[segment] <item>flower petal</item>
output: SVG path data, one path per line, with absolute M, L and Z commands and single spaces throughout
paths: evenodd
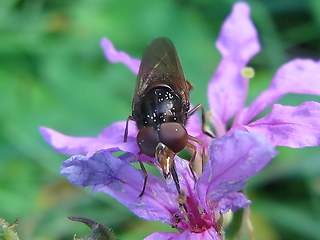
M 243 181 L 258 172 L 269 163 L 269 162 L 277 153 L 266 139 L 260 135 L 242 131 L 236 131 L 219 138 L 212 142 L 209 151 L 209 160 L 204 169 L 202 176 L 198 179 L 197 186 L 199 198 L 203 200 L 205 198 L 199 196 L 207 196 L 208 199 L 216 201 L 222 198 L 229 192 L 237 191 L 244 187 Z M 205 201 L 200 204 L 204 206 Z
M 232 11 L 230 15 L 223 24 L 219 37 L 216 43 L 216 45 L 223 57 L 233 59 L 231 60 L 242 62 L 248 62 L 254 55 L 260 51 L 260 45 L 257 32 L 255 26 L 254 26 L 250 17 L 250 8 L 248 4 L 244 2 L 239 2 L 234 5 Z
M 237 192 L 231 192 L 233 193 L 229 193 L 225 196 L 219 201 L 217 211 L 223 214 L 225 214 L 230 210 L 232 210 L 234 212 L 238 210 L 238 209 L 247 208 L 251 203 L 251 201 L 247 199 L 247 198 L 243 193 Z
M 108 139 L 108 142 L 113 143 L 119 143 L 123 142 L 124 138 L 126 123 L 125 121 L 119 121 L 112 124 L 101 132 L 98 137 L 104 139 Z M 133 138 L 135 139 L 137 135 L 138 131 L 137 127 L 134 121 L 129 121 L 128 124 L 128 134 L 127 138 L 129 139 Z
M 285 146 L 293 148 L 300 148 L 310 146 L 316 146 L 320 145 L 320 103 L 316 102 L 306 102 L 297 107 L 289 106 L 284 106 L 277 104 L 274 105 L 270 113 L 263 118 L 244 126 L 248 131 L 258 133 L 264 136 L 275 146 Z
M 40 132 L 44 138 L 57 152 L 68 155 L 81 154 L 85 154 L 89 152 L 91 147 L 94 145 L 99 145 L 100 142 L 99 139 L 90 137 L 73 137 L 65 135 L 54 130 L 46 127 L 39 127 Z
M 195 181 L 189 167 L 189 163 L 188 161 L 183 159 L 176 156 L 174 159 L 175 163 L 175 168 L 178 176 L 180 188 L 186 192 L 188 196 L 189 196 L 193 195 L 194 189 Z M 176 187 L 172 179 L 169 180 L 171 181 L 167 181 L 167 184 L 170 189 L 172 189 L 172 191 L 177 191 L 176 188 Z
M 203 232 L 197 233 L 191 232 L 187 230 L 181 233 L 173 232 L 156 232 L 150 235 L 143 240 L 208 240 L 206 239 L 215 240 L 221 240 L 221 239 L 218 234 L 214 228 L 209 228 L 211 229 L 205 230 Z
M 180 234 L 179 232 L 155 232 L 145 238 L 143 239 L 146 240 L 173 240 L 178 239 L 178 238 Z
M 110 195 L 126 206 L 134 213 L 138 216 L 150 220 L 157 220 L 165 222 L 172 225 L 177 221 L 174 217 L 175 212 L 179 213 L 179 204 L 175 201 L 176 193 L 170 192 L 164 182 L 159 178 L 149 173 L 145 192 L 141 199 L 138 197 L 142 190 L 144 181 L 144 176 L 141 170 L 138 170 L 126 162 L 114 156 L 107 151 L 99 151 L 91 157 L 80 156 L 80 155 L 71 157 L 62 164 L 61 173 L 65 175 L 72 184 L 83 187 L 89 186 L 93 186 L 93 192 L 102 191 Z
M 120 62 L 124 64 L 135 74 L 137 74 L 138 73 L 141 61 L 138 59 L 133 58 L 128 55 L 128 54 L 122 51 L 117 51 L 114 47 L 111 41 L 107 38 L 102 38 L 101 42 L 101 46 L 104 52 L 105 56 L 109 61 L 113 63 Z
M 239 117 L 239 124 L 246 124 L 261 112 L 267 107 L 279 99 L 284 95 L 288 93 L 320 95 L 320 61 L 317 62 L 309 59 L 295 59 L 282 66 L 276 73 L 268 89 L 261 93 L 251 105 L 242 111 Z
M 138 132 L 135 122 L 131 121 L 128 122 L 128 129 L 127 142 L 124 142 L 124 137 L 126 122 L 124 121 L 120 121 L 114 123 L 108 127 L 103 130 L 101 134 L 99 134 L 98 139 L 100 140 L 101 144 L 98 148 L 92 149 L 92 151 L 88 153 L 91 155 L 96 151 L 102 149 L 111 149 L 115 148 L 116 150 L 114 151 L 123 151 L 132 153 L 136 155 L 140 152 L 140 150 L 138 146 L 136 141 L 136 137 Z M 144 156 L 140 159 L 142 160 L 149 159 L 151 158 L 148 158 L 143 155 Z
M 123 139 L 125 127 L 125 121 L 119 121 L 121 122 L 116 122 L 104 129 L 102 133 L 97 138 L 89 137 L 74 137 L 65 135 L 54 130 L 46 127 L 40 127 L 39 129 L 41 133 L 47 142 L 57 151 L 61 153 L 69 155 L 86 154 L 89 156 L 98 150 L 103 149 L 107 149 L 111 152 L 120 151 L 124 151 L 136 154 L 140 151 L 136 142 L 137 128 L 133 122 L 129 121 L 128 133 L 128 137 L 127 142 L 124 142 Z M 151 158 L 142 157 L 141 159 L 144 161 Z
M 189 117 L 186 125 L 186 129 L 189 135 L 198 139 L 202 141 L 205 145 L 206 146 L 208 146 L 208 136 L 202 132 L 202 123 L 199 117 L 198 112 L 200 112 L 199 110 Z M 191 104 L 190 109 L 193 109 L 194 106 L 192 105 Z M 201 145 L 196 145 L 199 146 Z
M 243 78 L 241 74 L 242 69 L 246 66 L 249 61 L 260 49 L 257 32 L 250 18 L 250 9 L 247 3 L 241 2 L 235 4 L 231 14 L 224 23 L 216 45 L 222 55 L 222 59 L 215 74 L 211 80 L 208 87 L 208 96 L 210 109 L 213 110 L 214 114 L 225 124 L 243 105 L 247 90 L 247 79 Z
M 186 131 L 187 129 L 188 134 L 195 137 L 199 135 L 199 133 L 202 133 L 202 129 L 201 121 L 198 115 L 198 112 L 196 112 L 188 118 L 186 126 Z M 192 105 L 191 104 L 190 109 L 192 109 L 195 107 Z

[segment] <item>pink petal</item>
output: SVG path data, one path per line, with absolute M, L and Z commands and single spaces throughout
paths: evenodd
M 116 122 L 104 129 L 102 133 L 97 138 L 89 137 L 74 137 L 65 135 L 54 130 L 46 127 L 40 127 L 39 129 L 41 133 L 47 142 L 57 151 L 61 153 L 69 155 L 86 154 L 90 156 L 98 150 L 104 149 L 108 149 L 112 152 L 119 151 L 124 151 L 132 153 L 136 155 L 140 151 L 136 142 L 137 128 L 134 122 L 129 121 L 129 126 L 128 137 L 127 142 L 123 142 L 123 139 L 125 127 L 125 121 L 119 121 L 121 122 Z M 148 158 L 142 157 L 143 162 Z
M 119 143 L 123 142 L 124 138 L 126 122 L 124 121 L 120 121 L 113 123 L 113 124 L 106 128 L 99 134 L 98 138 L 104 139 L 107 141 L 111 143 Z M 134 121 L 129 121 L 128 124 L 128 139 L 132 138 L 136 138 L 138 131 L 138 130 Z
M 207 206 L 203 196 L 207 197 L 206 201 L 217 201 L 223 198 L 229 193 L 241 190 L 245 185 L 244 181 L 258 172 L 267 165 L 276 154 L 276 152 L 271 145 L 265 138 L 258 134 L 250 133 L 246 131 L 235 131 L 216 139 L 211 144 L 209 151 L 209 160 L 205 166 L 203 173 L 196 183 L 201 206 Z
M 320 104 L 317 102 L 306 102 L 297 107 L 289 106 L 284 106 L 277 104 L 274 105 L 270 113 L 263 118 L 244 126 L 248 131 L 258 133 L 265 136 L 274 146 L 285 146 L 293 148 L 300 148 L 310 146 L 316 146 L 320 145 Z
M 88 152 L 92 146 L 93 145 L 99 144 L 99 140 L 97 138 L 87 137 L 73 137 L 65 135 L 54 130 L 46 127 L 39 127 L 40 132 L 44 138 L 57 152 L 68 155 L 80 154 L 84 154 L 88 153 Z
M 208 96 L 210 109 L 217 115 L 224 124 L 238 111 L 242 108 L 245 100 L 247 89 L 247 79 L 244 79 L 241 75 L 242 70 L 253 56 L 260 50 L 260 46 L 257 32 L 250 18 L 250 9 L 247 3 L 241 2 L 234 5 L 231 15 L 226 20 L 224 23 L 216 45 L 222 55 L 222 59 L 215 74 L 211 80 L 208 87 Z
M 209 228 L 211 229 L 203 230 L 203 232 L 197 233 L 191 232 L 187 230 L 181 233 L 173 232 L 156 232 L 150 235 L 143 240 L 210 240 L 221 240 L 217 232 L 214 228 Z
M 216 43 L 216 46 L 224 58 L 228 58 L 242 62 L 246 62 L 250 60 L 256 53 L 260 51 L 260 45 L 258 39 L 258 35 L 255 26 L 254 26 L 250 17 L 250 8 L 248 4 L 244 2 L 240 2 L 235 4 L 230 15 L 223 24 L 219 37 Z
M 177 175 L 179 176 L 179 182 L 180 188 L 184 190 L 185 193 L 189 196 L 193 196 L 194 194 L 195 182 L 192 173 L 190 172 L 189 163 L 187 160 L 180 158 L 177 156 L 174 158 Z M 172 191 L 176 191 L 176 187 L 173 181 L 174 180 L 169 180 L 168 182 L 167 180 L 167 185 Z
M 198 111 L 189 117 L 187 122 L 186 127 L 188 134 L 192 136 L 196 136 L 202 131 L 201 128 L 201 121 L 198 114 L 199 114 Z M 191 103 L 190 108 L 191 109 L 195 108 L 194 107 Z
M 124 121 L 120 121 L 114 123 L 108 127 L 104 129 L 100 135 L 97 137 L 99 138 L 101 143 L 102 143 L 99 149 L 117 148 L 122 151 L 130 152 L 136 154 L 140 151 L 138 146 L 136 142 L 136 138 L 138 131 L 138 130 L 134 121 L 129 121 L 128 124 L 128 131 L 127 142 L 124 142 L 124 138 L 125 126 L 126 122 Z M 99 150 L 97 149 L 93 149 L 93 151 Z
M 126 162 L 114 156 L 109 151 L 99 151 L 90 157 L 78 155 L 74 156 L 63 162 L 60 173 L 66 175 L 69 181 L 74 185 L 83 187 L 92 186 L 93 192 L 102 191 L 112 196 L 127 207 L 138 216 L 150 220 L 162 221 L 171 225 L 176 222 L 174 215 L 180 213 L 179 208 L 179 204 L 175 201 L 177 193 L 168 191 L 165 182 L 148 172 L 148 179 L 145 192 L 141 199 L 138 197 L 143 189 L 144 179 L 144 174 L 133 166 Z
M 146 240 L 173 240 L 178 238 L 180 233 L 178 232 L 155 232 L 145 238 L 143 239 Z
M 317 62 L 309 59 L 296 59 L 282 66 L 276 73 L 268 89 L 261 93 L 258 97 L 248 108 L 244 109 L 239 118 L 239 124 L 246 124 L 261 112 L 267 107 L 279 99 L 284 95 L 288 93 L 307 94 L 320 95 L 320 61 Z
M 202 124 L 199 114 L 201 114 L 201 112 L 200 110 L 196 112 L 191 116 L 189 117 L 186 125 L 186 129 L 188 134 L 189 135 L 196 138 L 200 140 L 207 146 L 208 146 L 208 136 L 202 132 Z M 190 108 L 191 109 L 195 106 L 191 105 Z M 198 144 L 197 146 L 199 146 Z
M 209 151 L 210 161 L 213 179 L 210 179 L 210 184 L 217 186 L 222 182 L 230 181 L 230 185 L 233 182 L 245 180 L 252 176 L 258 172 L 269 163 L 271 159 L 277 155 L 277 153 L 264 137 L 257 134 L 254 134 L 242 131 L 236 131 L 219 138 L 212 142 Z
M 124 64 L 135 74 L 137 74 L 139 70 L 140 64 L 141 61 L 138 59 L 130 57 L 128 54 L 122 51 L 117 51 L 114 47 L 112 43 L 109 39 L 105 38 L 104 37 L 101 41 L 101 46 L 103 49 L 105 56 L 109 61 L 113 63 L 120 62 Z
M 247 199 L 247 198 L 243 193 L 237 192 L 232 192 L 227 194 L 219 201 L 217 211 L 223 214 L 227 213 L 230 209 L 234 212 L 238 210 L 238 209 L 247 208 L 251 203 L 251 201 Z

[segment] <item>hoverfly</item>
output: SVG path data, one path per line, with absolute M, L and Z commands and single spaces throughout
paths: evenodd
M 124 135 L 124 142 L 127 142 L 128 126 L 128 121 L 131 120 L 135 121 L 139 130 L 137 137 L 137 143 L 140 149 L 138 156 L 140 165 L 145 177 L 143 189 L 139 197 L 141 198 L 145 191 L 147 180 L 147 172 L 143 164 L 140 160 L 140 156 L 144 154 L 151 157 L 156 157 L 162 169 L 163 175 L 166 180 L 171 174 L 180 195 L 180 188 L 177 174 L 175 169 L 174 156 L 186 147 L 193 149 L 193 153 L 189 163 L 189 166 L 195 178 L 194 172 L 191 167 L 195 159 L 197 147 L 188 141 L 196 142 L 201 145 L 204 153 L 204 145 L 202 141 L 189 135 L 185 128 L 188 118 L 196 111 L 200 108 L 202 115 L 202 131 L 213 138 L 213 135 L 205 131 L 205 116 L 203 106 L 200 104 L 189 111 L 190 105 L 190 98 L 189 93 L 193 86 L 185 79 L 177 52 L 172 42 L 166 38 L 156 38 L 145 50 L 137 77 L 137 82 L 132 104 L 132 115 L 128 117 Z

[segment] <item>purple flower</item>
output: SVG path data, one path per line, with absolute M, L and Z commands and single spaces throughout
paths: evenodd
M 142 199 L 136 198 L 142 191 L 144 175 L 129 163 L 136 162 L 139 149 L 136 142 L 137 130 L 136 124 L 129 120 L 129 130 L 127 142 L 123 142 L 125 121 L 117 122 L 108 127 L 97 137 L 71 137 L 45 127 L 39 127 L 43 136 L 58 152 L 70 155 L 74 155 L 63 163 L 61 173 L 66 175 L 69 181 L 78 186 L 93 186 L 93 191 L 104 191 L 119 200 L 138 216 L 146 219 L 163 221 L 178 229 L 180 233 L 154 233 L 146 239 L 219 239 L 220 227 L 217 221 L 222 213 L 247 207 L 250 202 L 243 194 L 238 192 L 245 186 L 244 181 L 262 169 L 276 154 L 271 146 L 280 146 L 299 147 L 320 145 L 320 104 L 316 102 L 307 102 L 297 107 L 275 104 L 269 114 L 259 120 L 251 121 L 261 112 L 287 93 L 313 94 L 320 95 L 320 62 L 306 59 L 296 59 L 282 66 L 277 72 L 268 89 L 260 94 L 256 100 L 246 108 L 245 104 L 249 82 L 241 73 L 251 59 L 260 49 L 257 32 L 250 18 L 250 9 L 246 3 L 241 2 L 235 4 L 231 13 L 224 23 L 216 45 L 222 55 L 222 59 L 208 86 L 208 97 L 211 115 L 210 119 L 216 131 L 217 139 L 210 143 L 201 130 L 201 122 L 196 114 L 189 118 L 186 128 L 189 134 L 204 141 L 209 152 L 209 159 L 200 178 L 195 182 L 185 160 L 176 156 L 175 161 L 181 187 L 185 194 L 185 200 L 181 195 L 177 201 L 177 191 L 172 180 L 166 181 L 148 173 L 148 183 Z M 107 59 L 112 62 L 123 62 L 133 73 L 137 74 L 141 60 L 132 58 L 124 52 L 116 51 L 109 39 L 103 38 L 101 44 Z M 141 160 L 157 167 L 155 159 L 142 155 Z M 116 158 L 112 153 L 121 151 L 126 153 Z M 227 123 L 234 118 L 231 129 L 227 129 Z M 178 200 L 184 207 L 179 208 Z
M 320 104 L 317 102 L 306 102 L 301 105 L 296 107 L 284 106 L 277 104 L 273 105 L 271 112 L 261 119 L 252 122 L 252 119 L 284 95 L 288 93 L 309 94 L 320 95 L 320 63 L 309 59 L 295 59 L 285 64 L 277 71 L 268 88 L 257 97 L 248 107 L 244 107 L 248 89 L 249 80 L 242 76 L 241 72 L 250 60 L 260 49 L 257 32 L 249 17 L 250 8 L 244 3 L 238 3 L 234 5 L 232 13 L 224 23 L 219 37 L 216 43 L 218 49 L 222 55 L 222 59 L 218 67 L 216 72 L 209 83 L 208 90 L 208 95 L 209 105 L 212 115 L 211 121 L 214 126 L 218 136 L 224 135 L 228 130 L 226 126 L 228 121 L 234 118 L 232 125 L 232 130 L 237 129 L 241 129 L 262 134 L 275 146 L 286 146 L 294 148 L 309 146 L 316 146 L 320 144 Z
M 61 173 L 66 175 L 68 179 L 72 184 L 83 187 L 93 186 L 93 192 L 102 191 L 112 196 L 122 203 L 138 216 L 150 220 L 155 220 L 165 222 L 176 228 L 180 232 L 164 233 L 154 233 L 145 239 L 220 239 L 221 231 L 218 221 L 221 216 L 230 210 L 235 211 L 240 208 L 245 208 L 251 203 L 240 191 L 245 185 L 244 180 L 250 177 L 259 171 L 275 156 L 276 152 L 266 139 L 259 135 L 243 131 L 235 131 L 212 142 L 209 152 L 209 160 L 200 178 L 195 182 L 187 161 L 176 156 L 175 160 L 181 188 L 185 194 L 185 199 L 180 201 L 184 204 L 184 208 L 179 207 L 175 185 L 170 178 L 167 183 L 160 178 L 148 173 L 148 183 L 142 199 L 138 198 L 144 183 L 144 177 L 142 173 L 126 161 L 127 156 L 116 158 L 108 150 L 100 150 L 89 157 L 80 155 L 73 156 L 63 163 Z

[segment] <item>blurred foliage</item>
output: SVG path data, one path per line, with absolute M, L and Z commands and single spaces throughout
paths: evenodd
M 99 44 L 103 36 L 110 38 L 117 48 L 128 52 L 131 56 L 140 58 L 145 47 L 154 37 L 168 36 L 176 45 L 187 77 L 195 87 L 191 98 L 193 103 L 202 103 L 207 106 L 205 91 L 207 84 L 221 58 L 214 46 L 221 24 L 230 11 L 234 1 L 226 0 L 151 0 L 147 1 L 85 0 L 1 0 L 0 19 L 0 216 L 13 223 L 19 217 L 18 233 L 24 240 L 63 240 L 72 239 L 74 232 L 83 237 L 90 233 L 86 227 L 68 221 L 67 216 L 77 216 L 88 217 L 112 228 L 119 239 L 140 239 L 155 231 L 173 231 L 163 223 L 145 221 L 136 217 L 114 199 L 102 193 L 91 194 L 89 189 L 82 189 L 72 186 L 59 173 L 60 164 L 66 157 L 54 152 L 43 140 L 38 131 L 38 126 L 45 125 L 67 134 L 79 136 L 95 136 L 105 127 L 112 122 L 125 119 L 130 113 L 135 77 L 128 69 L 120 64 L 110 64 L 105 60 Z M 252 222 L 255 230 L 256 239 L 262 240 L 299 239 L 320 239 L 320 173 L 319 148 L 294 149 L 279 148 L 280 155 L 259 174 L 249 181 L 246 191 L 253 203 L 251 207 Z M 290 59 L 298 57 L 320 58 L 320 0 L 300 0 L 264 1 L 248 1 L 252 9 L 252 17 L 259 31 L 262 50 L 249 64 L 254 67 L 256 74 L 250 87 L 249 101 L 267 87 L 276 69 Z M 314 97 L 291 95 L 282 99 L 282 103 L 296 105 L 305 100 L 320 100 Z

